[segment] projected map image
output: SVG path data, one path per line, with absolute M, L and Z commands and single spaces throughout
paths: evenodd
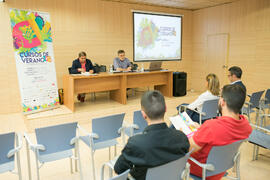
M 134 13 L 134 60 L 137 61 L 160 60 L 172 60 L 181 59 L 181 18 L 173 16 L 164 16 L 138 13 L 138 14 Z
M 149 47 L 150 48 L 155 45 L 155 42 L 158 37 L 158 31 L 159 31 L 156 25 L 151 21 L 150 21 L 146 18 L 144 19 L 143 19 L 140 25 L 140 30 L 138 32 L 137 36 L 138 41 L 137 45 L 138 47 L 147 48 Z

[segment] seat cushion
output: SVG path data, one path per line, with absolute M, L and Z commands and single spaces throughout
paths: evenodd
M 249 137 L 248 141 L 251 143 L 255 144 L 264 148 L 270 149 L 270 135 L 262 132 L 263 131 L 255 130 L 257 129 L 253 130 L 250 136 Z

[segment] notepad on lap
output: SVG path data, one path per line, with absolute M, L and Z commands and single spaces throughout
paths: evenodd
M 180 113 L 180 114 L 173 117 L 170 117 L 170 120 L 176 129 L 179 130 L 183 131 L 188 137 L 189 139 L 192 135 L 193 137 L 194 132 L 198 131 L 197 130 L 194 126 L 194 122 L 191 119 L 186 112 L 182 112 L 184 113 Z

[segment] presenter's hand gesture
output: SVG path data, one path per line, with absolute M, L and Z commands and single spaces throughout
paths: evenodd
M 84 72 L 86 71 L 82 68 L 78 68 L 78 72 Z

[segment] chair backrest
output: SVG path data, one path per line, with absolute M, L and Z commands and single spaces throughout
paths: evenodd
M 39 155 L 43 155 L 50 154 L 63 151 L 69 150 L 74 148 L 74 145 L 70 145 L 70 142 L 72 138 L 76 137 L 77 122 L 73 122 L 73 123 L 62 124 L 60 125 L 52 126 L 41 128 L 39 128 L 35 129 L 37 143 L 45 146 L 45 151 L 39 151 Z
M 120 137 L 121 134 L 117 132 L 122 126 L 123 121 L 125 114 L 126 113 L 121 113 L 123 114 L 119 114 L 107 116 L 106 117 L 96 118 L 92 119 L 92 132 L 97 134 L 100 137 L 96 139 L 93 139 L 93 142 L 96 143 L 114 139 Z
M 137 125 L 139 128 L 140 129 L 134 129 L 134 134 L 138 134 L 143 132 L 143 131 L 148 125 L 146 121 L 143 117 L 141 112 L 140 110 L 138 111 L 134 111 L 133 116 L 133 124 Z
M 127 180 L 129 172 L 131 171 L 129 169 L 124 172 L 120 174 L 119 175 L 109 179 L 110 180 Z
M 14 161 L 14 156 L 13 156 L 9 158 L 7 156 L 8 152 L 13 149 L 14 149 L 15 145 L 15 132 L 10 132 L 12 133 L 2 134 L 0 136 L 0 144 L 1 148 L 0 149 L 0 164 L 3 164 L 8 163 Z
M 218 100 L 220 99 L 215 99 L 211 100 L 208 100 L 203 103 L 202 108 L 202 112 L 206 113 L 204 114 L 206 115 L 202 116 L 202 120 L 204 120 L 212 118 L 217 116 L 218 110 Z
M 167 163 L 163 165 L 151 168 L 148 168 L 146 176 L 146 180 L 163 180 L 167 179 L 174 180 L 180 180 L 183 172 L 184 171 L 186 167 L 187 161 L 190 155 L 188 152 L 185 156 L 178 159 L 174 161 Z
M 253 92 L 250 98 L 250 102 L 251 104 L 250 108 L 259 108 L 260 101 L 261 97 L 264 92 L 264 89 L 263 91 L 259 91 L 254 93 Z
M 234 163 L 234 159 L 238 152 L 239 148 L 241 144 L 244 140 L 240 140 L 231 144 L 222 146 L 214 146 L 210 151 L 207 160 L 206 164 L 212 164 L 215 168 L 215 170 L 213 171 L 206 171 L 206 177 L 215 175 L 225 171 L 233 167 Z
M 270 89 L 267 89 L 266 93 L 265 94 L 265 104 L 270 104 Z
M 68 70 L 69 74 L 72 74 L 72 67 L 69 67 Z

